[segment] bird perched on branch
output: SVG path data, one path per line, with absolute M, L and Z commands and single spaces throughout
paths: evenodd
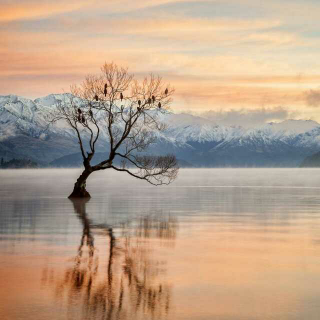
M 89 110 L 89 114 L 92 119 L 93 115 L 92 110 Z
M 158 103 L 158 108 L 161 109 L 161 102 Z
M 141 100 L 138 100 L 138 104 L 140 107 L 141 103 Z
M 148 101 L 149 106 L 150 105 L 152 100 L 151 99 L 149 96 Z
M 156 99 L 154 95 L 152 97 L 153 104 L 154 103 Z
M 94 97 L 94 98 L 97 102 L 99 99 L 97 93 Z
M 121 91 L 120 96 L 121 102 L 123 99 L 123 93 Z
M 107 84 L 107 82 L 104 87 L 104 94 L 106 97 L 107 93 L 107 86 L 108 88 Z
M 77 109 L 79 110 L 77 110 L 80 115 L 82 112 L 80 108 Z
M 166 88 L 165 93 L 165 95 L 168 95 L 168 88 Z

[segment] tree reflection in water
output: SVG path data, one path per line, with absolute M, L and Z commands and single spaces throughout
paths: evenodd
M 89 219 L 86 212 L 86 200 L 72 200 L 75 211 L 83 226 L 83 231 L 79 247 L 73 265 L 65 270 L 63 277 L 51 279 L 50 284 L 55 287 L 57 297 L 61 301 L 66 301 L 68 306 L 68 314 L 73 320 L 78 318 L 85 319 L 161 319 L 167 315 L 170 309 L 171 291 L 169 284 L 161 283 L 161 273 L 163 269 L 163 262 L 152 260 L 150 243 L 155 239 L 166 240 L 162 243 L 173 243 L 176 236 L 177 222 L 172 217 L 152 216 L 142 217 L 133 222 L 123 223 L 115 229 L 106 225 L 94 225 Z M 107 241 L 107 254 L 101 252 L 102 245 L 100 243 L 102 239 Z M 99 240 L 99 245 L 95 247 L 94 230 Z M 79 307 L 82 311 L 79 316 Z M 115 237 L 115 232 L 120 235 Z

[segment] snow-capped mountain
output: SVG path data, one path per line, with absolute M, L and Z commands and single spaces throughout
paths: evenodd
M 18 158 L 29 158 L 35 160 L 40 163 L 45 164 L 56 158 L 60 157 L 68 153 L 77 151 L 77 145 L 72 130 L 58 123 L 56 125 L 48 127 L 51 112 L 54 105 L 64 98 L 62 95 L 51 95 L 43 99 L 32 100 L 12 95 L 8 96 L 0 96 L 0 156 L 5 159 Z M 51 98 L 52 104 L 40 104 L 39 101 L 50 101 Z
M 179 159 L 186 161 L 194 166 L 298 166 L 306 156 L 313 154 L 320 150 L 320 126 L 317 122 L 309 120 L 287 120 L 280 123 L 269 123 L 258 127 L 246 128 L 239 126 L 224 126 L 211 120 L 189 114 L 178 114 L 170 113 L 162 116 L 162 120 L 168 125 L 166 131 L 158 135 L 158 142 L 151 147 L 151 152 L 160 154 L 168 152 L 176 154 Z M 75 134 L 65 123 L 59 122 L 49 125 L 50 114 L 58 103 L 69 98 L 71 94 L 53 94 L 45 97 L 32 100 L 13 95 L 5 96 L 0 96 L 0 156 L 7 160 L 11 158 L 29 158 L 43 164 L 47 164 L 61 157 L 79 152 L 78 145 Z M 103 141 L 100 141 L 99 152 L 103 152 Z M 102 140 L 106 138 L 106 131 L 102 136 Z

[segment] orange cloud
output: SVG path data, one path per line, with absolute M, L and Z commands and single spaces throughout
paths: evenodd
M 148 11 L 148 17 L 143 11 L 141 16 L 127 14 L 124 19 L 122 14 L 131 10 L 177 2 L 181 0 L 112 0 L 108 1 L 94 0 L 86 0 L 62 2 L 58 0 L 54 3 L 47 0 L 40 2 L 32 0 L 32 2 L 16 1 L 15 5 L 5 3 L 0 5 L 0 23 L 5 26 L 0 33 L 0 82 L 1 94 L 12 93 L 35 97 L 53 92 L 68 91 L 70 84 L 80 82 L 86 74 L 99 72 L 100 65 L 107 61 L 113 61 L 121 65 L 128 66 L 132 72 L 142 76 L 152 71 L 161 74 L 176 87 L 175 107 L 180 110 L 187 109 L 206 110 L 217 108 L 256 108 L 262 106 L 270 107 L 282 105 L 310 112 L 302 92 L 317 88 L 320 83 L 320 66 L 310 49 L 317 50 L 317 40 L 304 37 L 302 33 L 287 26 L 287 13 L 282 16 L 275 14 L 266 15 L 264 19 L 236 19 L 227 16 L 208 19 L 185 16 L 186 11 L 175 17 L 166 7 Z M 33 31 L 38 21 L 20 24 L 19 20 L 34 19 L 60 14 L 49 21 L 53 28 Z M 62 15 L 62 13 L 80 10 L 82 15 Z M 107 20 L 96 12 L 110 14 Z M 270 7 L 278 8 L 277 2 L 271 1 Z M 228 3 L 237 3 L 239 0 L 227 0 Z M 209 6 L 216 1 L 207 0 Z M 253 0 L 243 0 L 249 5 Z M 123 13 L 112 16 L 112 12 Z
M 176 85 L 176 94 L 181 102 L 189 106 L 193 106 L 197 109 L 207 110 L 223 108 L 228 109 L 233 107 L 240 108 L 244 107 L 249 109 L 258 107 L 281 106 L 289 107 L 298 105 L 303 106 L 305 101 L 304 96 L 304 89 L 299 90 L 291 88 L 284 89 L 275 87 L 271 88 L 248 87 L 238 86 L 231 83 L 228 85 L 221 85 L 213 84 L 209 82 L 205 86 L 203 83 L 200 85 L 194 84 L 190 86 L 182 83 Z
M 182 17 L 174 17 L 166 15 L 159 17 L 135 19 L 111 19 L 107 21 L 104 19 L 99 19 L 84 21 L 83 18 L 63 18 L 59 21 L 67 27 L 93 33 L 96 35 L 101 35 L 110 32 L 117 35 L 132 35 L 145 38 L 145 41 L 152 39 L 168 42 L 173 40 L 177 43 L 186 42 L 191 42 L 204 45 L 208 47 L 212 45 L 224 45 L 254 44 L 259 45 L 263 44 L 280 45 L 300 45 L 305 42 L 297 35 L 289 32 L 270 31 L 277 27 L 283 26 L 281 20 L 267 19 L 263 20 L 243 19 L 213 19 Z
M 41 17 L 41 18 L 49 16 L 66 12 L 70 12 L 79 9 L 93 2 L 88 0 L 84 1 L 79 1 L 67 1 L 41 2 L 37 1 L 26 3 L 21 2 L 13 4 L 0 4 L 0 22 L 7 22 L 17 20 L 24 20 L 37 18 Z
M 153 34 L 156 32 L 163 32 L 166 36 L 168 32 L 175 33 L 201 32 L 224 31 L 242 31 L 249 30 L 268 29 L 280 26 L 281 22 L 277 20 L 269 21 L 271 20 L 246 20 L 224 19 L 186 18 L 188 17 L 172 18 L 168 17 L 165 19 L 161 19 L 157 18 L 149 19 L 130 20 L 126 19 L 119 22 L 113 21 L 114 24 L 119 24 L 120 29 L 125 30 L 131 33 L 149 33 Z
M 75 1 L 77 0 L 66 1 L 58 0 L 53 2 L 47 0 L 39 1 L 35 0 L 26 2 L 22 0 L 22 1 L 15 0 L 10 2 L 0 4 L 0 22 L 8 22 L 18 20 L 26 20 L 47 17 L 57 14 L 71 12 L 86 7 L 87 9 L 100 10 L 108 10 L 109 13 L 124 12 L 172 3 L 181 2 L 191 2 L 194 0 L 137 0 L 133 1 L 125 0 L 83 0 Z M 215 2 L 215 0 L 203 0 L 207 2 Z

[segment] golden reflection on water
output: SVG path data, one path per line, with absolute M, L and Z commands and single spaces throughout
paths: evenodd
M 143 240 L 147 238 L 162 239 L 172 242 L 176 235 L 177 222 L 172 218 L 164 219 L 154 216 L 148 216 L 140 217 L 135 225 L 129 222 L 121 224 L 118 228 L 119 237 L 112 226 L 104 225 L 94 225 L 88 217 L 85 200 L 74 200 L 73 205 L 76 213 L 83 226 L 83 230 L 76 256 L 74 257 L 72 265 L 66 268 L 61 275 L 55 275 L 55 269 L 44 268 L 42 274 L 42 284 L 47 287 L 51 287 L 55 292 L 55 298 L 66 304 L 68 309 L 68 316 L 72 318 L 78 318 L 78 307 L 82 309 L 81 319 L 132 319 L 145 318 L 160 319 L 169 313 L 171 302 L 171 287 L 159 276 L 164 270 L 164 263 L 156 260 L 152 257 L 152 246 Z M 99 235 L 99 245 L 95 244 L 94 232 Z
M 230 173 L 226 170 L 183 171 L 177 187 L 148 189 L 143 185 L 134 188 L 126 180 L 115 183 L 116 176 L 106 184 L 95 182 L 97 197 L 87 202 L 71 202 L 63 197 L 69 189 L 54 189 L 51 197 L 38 180 L 43 173 L 38 173 L 26 197 L 15 193 L 15 180 L 20 185 L 20 179 L 13 180 L 8 171 L 7 196 L 0 198 L 0 320 L 41 320 L 45 319 L 64 320 L 104 319 L 233 320 L 318 320 L 320 312 L 320 224 L 319 171 L 299 170 L 236 170 Z M 62 179 L 62 173 L 48 171 L 51 180 Z M 25 184 L 31 183 L 33 174 L 25 173 Z M 288 180 L 291 175 L 295 177 L 294 181 Z M 281 183 L 280 187 L 271 187 Z

